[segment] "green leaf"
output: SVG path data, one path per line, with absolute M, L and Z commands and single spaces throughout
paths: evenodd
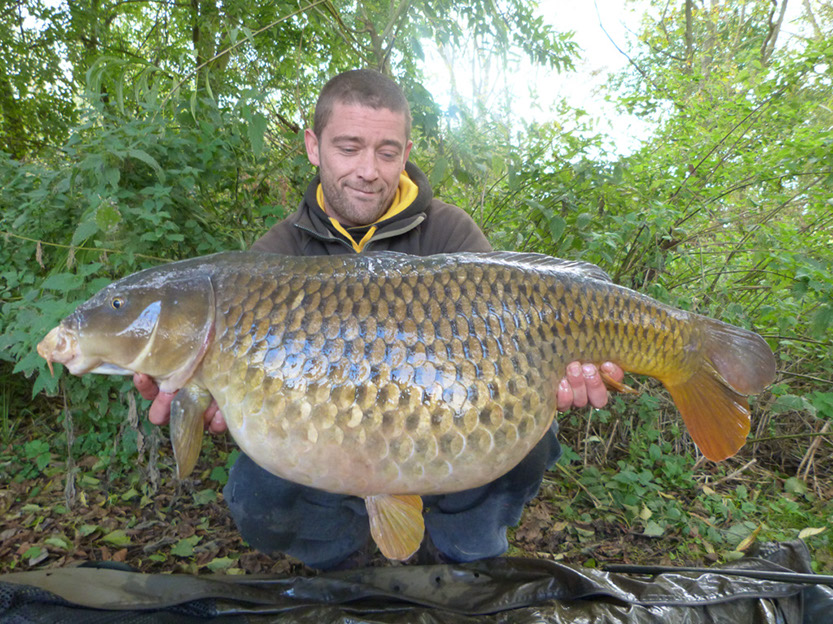
M 48 290 L 55 290 L 64 293 L 79 288 L 83 283 L 83 278 L 73 273 L 59 273 L 48 276 L 41 285 L 41 288 Z
M 194 494 L 194 501 L 196 505 L 200 506 L 208 504 L 217 501 L 217 492 L 213 489 L 204 489 Z
M 42 391 L 45 391 L 47 395 L 54 395 L 58 389 L 58 381 L 61 375 L 57 370 L 55 376 L 50 375 L 47 371 L 41 370 L 34 381 L 32 389 L 32 396 L 33 398 Z
M 586 229 L 589 224 L 593 221 L 593 215 L 589 213 L 582 213 L 577 216 L 576 221 L 576 228 L 580 230 Z
M 114 547 L 123 547 L 129 545 L 131 542 L 131 538 L 121 528 L 108 533 L 99 539 L 107 544 Z
M 127 155 L 143 162 L 151 167 L 155 172 L 161 183 L 164 182 L 166 178 L 165 172 L 156 160 L 149 154 L 145 151 L 140 149 L 127 149 Z
M 553 241 L 558 241 L 562 236 L 566 228 L 566 222 L 560 215 L 553 215 L 548 221 L 549 230 Z
M 809 399 L 817 411 L 817 416 L 833 420 L 833 392 L 815 392 L 809 396 Z
M 80 477 L 79 484 L 83 487 L 92 487 L 96 486 L 100 484 L 100 479 L 97 478 L 85 473 Z
M 248 136 L 255 157 L 259 157 L 263 151 L 265 133 L 267 125 L 267 118 L 259 112 L 255 112 L 251 117 L 247 126 Z
M 217 482 L 224 486 L 227 482 L 228 478 L 228 473 L 224 467 L 220 466 L 215 466 L 212 470 L 209 476 L 209 479 Z
M 784 490 L 789 493 L 796 494 L 805 494 L 807 491 L 807 485 L 803 481 L 795 477 L 791 477 L 786 479 L 784 485 Z
M 76 529 L 82 537 L 86 537 L 94 533 L 100 529 L 97 525 L 87 524 L 83 524 Z
M 434 160 L 432 168 L 429 177 L 429 181 L 432 188 L 437 186 L 444 180 L 449 164 L 447 157 L 440 156 Z
M 73 545 L 66 538 L 62 536 L 51 536 L 44 541 L 45 544 L 66 551 L 71 549 Z
M 807 412 L 811 415 L 815 415 L 817 409 L 804 397 L 790 394 L 786 394 L 777 398 L 772 404 L 770 409 L 777 414 L 781 414 L 789 412 Z
M 209 562 L 206 567 L 213 572 L 218 572 L 226 570 L 236 563 L 235 560 L 228 557 L 218 557 Z
M 99 231 L 98 226 L 93 219 L 81 221 L 74 232 L 71 241 L 73 245 L 79 245 Z
M 106 232 L 113 228 L 121 222 L 122 218 L 120 213 L 116 206 L 108 202 L 105 202 L 100 205 L 96 211 L 95 216 L 95 221 L 97 226 L 101 231 Z
M 46 550 L 40 546 L 31 546 L 23 555 L 23 557 L 30 560 L 30 565 L 36 565 L 32 561 L 38 560 Z
M 121 175 L 120 169 L 116 167 L 110 167 L 104 170 L 104 176 L 105 180 L 113 190 L 118 188 Z
M 190 537 L 182 539 L 171 548 L 171 554 L 180 557 L 191 557 L 194 553 L 194 546 L 201 540 L 200 536 L 195 535 Z
M 809 333 L 815 338 L 822 339 L 827 331 L 833 324 L 833 305 L 829 304 L 825 304 L 820 306 L 813 315 L 810 322 Z
M 649 520 L 646 524 L 644 529 L 643 534 L 648 537 L 661 537 L 666 530 L 653 520 Z

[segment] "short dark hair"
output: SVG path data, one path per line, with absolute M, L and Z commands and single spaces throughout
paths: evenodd
M 347 71 L 337 75 L 329 80 L 322 89 L 315 108 L 313 129 L 316 136 L 320 137 L 330 118 L 335 104 L 356 104 L 375 109 L 387 109 L 404 115 L 405 123 L 406 141 L 410 139 L 411 123 L 410 107 L 402 89 L 392 79 L 377 71 L 370 69 L 360 69 Z

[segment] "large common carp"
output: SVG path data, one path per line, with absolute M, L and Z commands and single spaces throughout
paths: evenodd
M 155 378 L 164 392 L 179 391 L 172 405 L 171 436 L 180 477 L 189 474 L 197 460 L 203 428 L 202 413 L 214 396 L 238 445 L 259 465 L 286 479 L 325 490 L 365 497 L 373 536 L 386 557 L 405 559 L 418 549 L 424 531 L 421 496 L 469 489 L 492 481 L 516 466 L 542 437 L 556 415 L 556 387 L 570 361 L 615 362 L 624 369 L 660 379 L 669 390 L 696 444 L 707 458 L 720 461 L 738 451 L 751 428 L 746 395 L 761 391 L 775 376 L 775 361 L 767 343 L 755 333 L 670 307 L 615 284 L 597 267 L 533 254 L 506 253 L 458 254 L 417 257 L 391 253 L 303 258 L 250 252 L 230 252 L 163 265 L 134 274 L 107 286 L 54 328 L 37 347 L 48 363 L 61 362 L 74 374 L 143 372 Z

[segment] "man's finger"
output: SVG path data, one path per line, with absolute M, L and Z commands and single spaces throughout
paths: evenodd
M 168 423 L 170 419 L 170 406 L 175 396 L 175 393 L 158 392 L 158 394 L 151 405 L 148 412 L 148 420 L 155 425 L 163 425 Z
M 621 383 L 624 379 L 624 370 L 617 365 L 610 362 L 604 362 L 601 366 L 601 371 L 611 378 L 617 382 Z
M 222 433 L 227 431 L 227 425 L 221 411 L 220 411 L 216 401 L 212 400 L 212 401 L 205 413 L 205 420 L 206 426 L 209 432 L 215 434 Z
M 560 381 L 557 391 L 557 412 L 566 412 L 573 406 L 573 394 L 572 389 L 566 377 Z
M 589 403 L 596 408 L 602 408 L 607 404 L 608 396 L 608 391 L 595 365 L 591 364 L 584 364 L 581 368 L 585 383 L 586 396 Z
M 159 392 L 158 387 L 153 379 L 148 375 L 140 373 L 135 373 L 133 376 L 133 383 L 137 390 L 144 399 L 149 400 L 153 400 Z
M 582 407 L 586 405 L 588 400 L 585 378 L 582 371 L 582 365 L 578 362 L 573 362 L 568 365 L 567 369 L 566 378 L 571 388 L 573 396 L 572 406 L 577 407 Z

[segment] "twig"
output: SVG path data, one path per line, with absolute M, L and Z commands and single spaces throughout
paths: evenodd
M 81 247 L 70 245 L 50 242 L 24 236 L 0 229 L 0 235 L 15 238 L 26 241 L 59 248 L 75 250 L 100 252 L 105 253 L 122 254 L 126 253 L 125 251 L 106 248 L 99 248 Z M 135 253 L 132 256 L 140 258 L 163 262 L 170 262 L 171 259 Z
M 768 441 L 772 441 L 807 438 L 820 438 L 833 437 L 833 432 L 819 431 L 821 432 L 813 432 L 797 434 L 789 434 L 777 436 L 751 438 L 747 439 L 749 443 L 756 443 Z
M 588 459 L 589 445 L 587 442 L 590 436 L 590 427 L 594 410 L 592 407 L 589 411 L 586 424 L 584 450 L 584 454 L 583 465 L 586 467 L 588 463 Z
M 593 503 L 596 508 L 602 507 L 602 503 L 582 484 L 568 471 L 566 467 L 558 463 L 555 466 L 559 469 L 582 490 L 586 493 Z
M 745 471 L 751 466 L 758 461 L 754 458 L 741 467 L 733 471 L 724 477 L 710 484 L 710 487 L 719 485 L 729 480 L 735 479 L 738 475 Z
M 60 384 L 63 403 L 64 421 L 64 425 L 67 447 L 66 480 L 64 491 L 65 501 L 67 508 L 71 509 L 74 507 L 76 499 L 75 476 L 76 470 L 72 453 L 72 446 L 75 440 L 73 422 L 71 412 L 68 407 L 67 394 L 62 377 Z
M 610 449 L 614 441 L 614 437 L 617 431 L 619 424 L 619 419 L 615 420 L 609 436 L 607 444 L 605 446 L 604 457 L 604 461 L 607 462 L 608 457 Z
M 810 469 L 813 464 L 815 455 L 822 441 L 822 437 L 816 437 L 811 444 L 801 461 L 795 474 L 801 479 L 802 466 L 804 469 L 804 473 L 803 480 L 806 481 L 808 477 Z M 824 423 L 824 425 L 819 433 L 820 434 L 826 434 L 830 428 L 830 421 Z
M 278 19 L 255 31 L 229 47 L 222 50 L 209 59 L 200 64 L 193 70 L 187 74 L 173 87 L 163 101 L 160 109 L 165 106 L 174 93 L 178 91 L 180 87 L 197 74 L 202 69 L 219 58 L 229 53 L 244 43 L 248 42 L 256 36 L 282 22 L 316 7 L 321 4 L 327 4 L 329 0 L 316 0 L 312 3 Z

